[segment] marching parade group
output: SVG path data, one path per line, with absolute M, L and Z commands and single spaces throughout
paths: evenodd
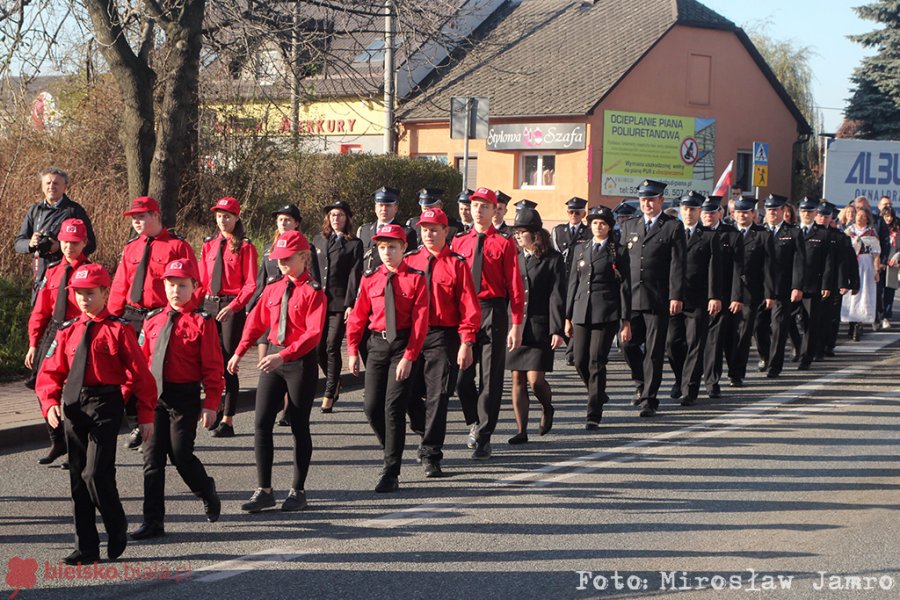
M 251 513 L 277 506 L 272 481 L 275 423 L 290 428 L 294 449 L 292 485 L 280 508 L 292 512 L 306 507 L 305 484 L 313 448 L 310 423 L 320 368 L 326 381 L 320 412 L 331 413 L 340 397 L 344 341 L 348 370 L 356 376 L 364 364 L 364 412 L 383 450 L 383 468 L 374 492 L 396 492 L 408 427 L 418 440 L 417 459 L 428 478 L 441 477 L 450 396 L 459 397 L 474 461 L 490 459 L 505 379 L 510 378 L 516 431 L 509 444 L 528 443 L 530 393 L 541 405 L 540 436 L 552 429 L 555 408 L 546 374 L 554 369 L 554 351 L 563 349 L 586 387 L 585 428 L 599 430 L 607 401 L 607 363 L 614 344 L 621 350 L 635 385 L 633 402 L 642 418 L 656 415 L 665 361 L 675 377 L 670 395 L 686 407 L 697 403 L 702 385 L 710 399 L 721 398 L 720 380 L 739 389 L 746 378 L 753 338 L 759 354 L 758 370 L 773 379 L 783 371 L 788 338 L 799 371 L 834 354 L 840 322 L 850 322 L 850 338 L 858 341 L 864 328 L 891 316 L 898 226 L 887 198 L 876 221 L 864 197 L 841 209 L 826 201 L 800 200 L 798 215 L 784 197 L 769 195 L 760 213 L 756 200 L 735 193 L 731 199 L 691 192 L 664 211 L 665 183 L 644 180 L 635 203 L 590 207 L 579 197 L 567 201 L 568 222 L 547 231 L 533 201 L 517 201 L 512 227 L 503 220 L 511 197 L 484 187 L 458 195 L 460 221 L 443 211 L 443 191 L 425 188 L 418 193 L 421 214 L 402 225 L 397 222 L 399 191 L 383 186 L 373 193 L 377 221 L 353 229 L 351 205 L 339 200 L 322 206 L 322 223 L 311 243 L 300 230 L 303 218 L 294 204 L 273 211 L 274 231 L 261 256 L 245 234 L 239 201 L 224 197 L 212 206 L 217 234 L 204 241 L 198 262 L 193 247 L 163 225 L 157 201 L 149 197 L 135 197 L 128 212 L 135 237 L 126 244 L 114 276 L 88 258 L 96 242 L 85 210 L 66 195 L 68 175 L 54 167 L 40 175 L 44 199 L 30 208 L 15 245 L 18 252 L 33 254 L 36 281 L 25 362 L 50 432 L 51 446 L 41 465 L 67 457 L 73 503 L 76 547 L 64 562 L 89 564 L 101 559 L 94 511 L 99 511 L 108 535 L 107 556 L 116 560 L 127 546 L 126 519 L 115 483 L 116 440 L 124 417 L 135 421 L 127 446 L 144 452 L 143 523 L 129 535 L 139 541 L 164 535 L 165 464 L 170 460 L 213 523 L 222 512 L 216 484 L 194 452 L 198 422 L 215 437 L 234 437 L 240 360 L 255 347 L 260 371 L 253 418 L 257 487 L 241 510 Z

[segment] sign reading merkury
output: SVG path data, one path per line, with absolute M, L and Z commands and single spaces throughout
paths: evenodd
M 536 124 L 508 124 L 491 126 L 486 142 L 487 150 L 583 150 L 586 146 L 585 124 L 580 123 L 540 123 Z

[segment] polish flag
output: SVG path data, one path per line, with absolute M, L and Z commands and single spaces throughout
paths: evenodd
M 711 195 L 722 197 L 727 197 L 729 192 L 732 181 L 733 161 L 730 161 L 725 170 L 720 177 Z

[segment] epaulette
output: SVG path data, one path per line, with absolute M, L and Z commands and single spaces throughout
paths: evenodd
M 373 269 L 368 269 L 364 272 L 364 276 L 366 276 L 366 277 L 374 275 L 378 270 L 379 269 L 375 268 Z
M 213 236 L 208 236 L 203 239 L 203 242 L 206 243 L 210 241 L 211 241 L 217 237 L 217 235 L 211 235 Z
M 454 252 L 451 252 L 451 255 L 455 257 L 460 260 L 460 261 L 465 262 L 466 260 L 465 256 L 462 255 Z
M 418 254 L 423 247 L 424 246 L 421 246 L 409 251 L 404 254 L 404 257 L 410 256 Z
M 409 218 L 411 219 L 408 219 L 405 226 L 408 228 L 411 228 L 415 226 L 415 223 L 413 223 L 413 218 Z
M 140 236 L 128 240 L 125 244 L 126 246 L 140 239 Z
M 52 262 L 47 264 L 47 269 L 52 268 L 58 265 L 62 262 L 62 259 Z
M 307 284 L 315 290 L 317 291 L 321 290 L 321 284 L 317 281 L 311 278 L 307 280 Z
M 179 233 L 175 231 L 170 229 L 171 230 L 168 230 L 170 236 L 174 239 L 184 241 L 185 237 Z
M 412 273 L 422 275 L 420 276 L 424 276 L 427 274 L 423 271 L 410 267 L 408 267 L 408 271 Z
M 126 324 L 130 325 L 130 320 L 129 322 L 126 318 L 119 316 L 111 315 L 107 317 L 107 320 L 124 324 Z
M 244 239 L 243 237 L 243 242 L 246 243 L 252 243 L 250 239 L 245 237 Z
M 60 325 L 59 329 L 61 330 L 66 328 L 70 326 L 79 320 L 80 317 L 77 317 L 70 320 L 64 322 Z
M 285 276 L 282 274 L 277 274 L 279 275 L 274 275 L 267 278 L 267 285 L 278 281 L 282 279 Z
M 167 307 L 160 307 L 154 309 L 150 311 L 146 314 L 146 318 L 148 319 L 162 312 Z
M 202 308 L 198 308 L 192 311 L 192 312 L 201 316 L 204 320 L 208 320 L 212 318 L 212 315 L 203 309 Z
M 456 233 L 455 237 L 458 237 L 463 236 L 469 233 L 469 231 L 460 231 Z

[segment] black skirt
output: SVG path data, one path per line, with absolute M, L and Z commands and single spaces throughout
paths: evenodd
M 523 339 L 523 344 L 518 348 L 511 352 L 507 352 L 506 359 L 506 369 L 513 371 L 530 371 L 553 372 L 554 352 L 550 346 L 549 340 L 543 341 L 531 341 L 528 343 Z

